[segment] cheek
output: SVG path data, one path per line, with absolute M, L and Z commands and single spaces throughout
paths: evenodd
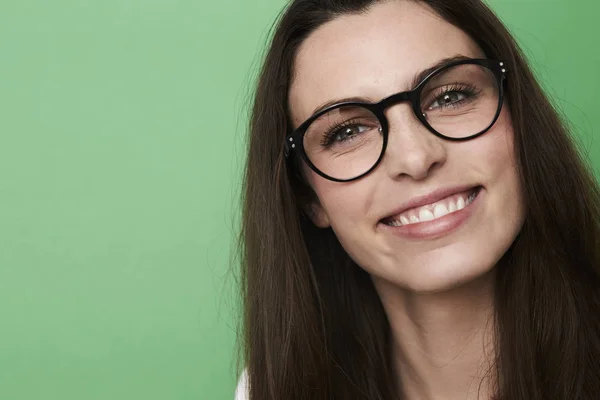
M 350 255 L 364 244 L 365 237 L 371 229 L 369 227 L 376 191 L 374 179 L 362 179 L 346 183 L 330 181 L 316 174 L 304 163 L 303 168 L 304 176 L 317 196 L 319 209 L 326 217 L 329 225 L 337 237 L 340 243 Z
M 514 144 L 514 133 L 509 114 L 505 106 L 497 121 L 491 129 L 480 137 L 470 142 L 466 142 L 466 146 L 461 150 L 461 154 L 458 158 L 466 160 L 472 169 L 481 175 L 483 180 L 489 184 L 493 184 L 498 179 L 505 179 L 516 180 L 517 167 Z M 468 169 L 466 165 L 455 168 L 468 173 Z
M 327 214 L 330 223 L 333 229 L 339 236 L 346 232 L 352 227 L 357 225 L 364 221 L 373 203 L 374 190 L 370 185 L 370 179 L 365 179 L 344 183 L 329 181 L 311 172 L 311 184 L 316 193 L 323 211 Z
M 465 159 L 469 160 L 469 166 L 463 170 L 473 169 L 481 176 L 482 182 L 490 194 L 487 199 L 485 220 L 490 237 L 501 238 L 506 242 L 498 243 L 499 246 L 511 242 L 520 229 L 525 219 L 525 204 L 522 187 L 518 170 L 518 164 L 515 152 L 515 135 L 508 112 L 503 111 L 497 122 L 491 130 L 479 138 L 473 141 L 470 148 L 472 157 L 465 155 Z

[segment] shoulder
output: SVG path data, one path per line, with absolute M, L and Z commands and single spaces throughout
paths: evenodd
M 239 378 L 237 386 L 235 393 L 235 399 L 233 400 L 248 400 L 248 374 L 246 369 L 244 369 L 240 377 Z

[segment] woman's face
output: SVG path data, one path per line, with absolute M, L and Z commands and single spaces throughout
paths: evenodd
M 355 181 L 341 183 L 328 180 L 318 175 L 304 164 L 303 172 L 318 197 L 318 202 L 312 205 L 312 220 L 319 227 L 331 227 L 342 245 L 355 262 L 377 279 L 417 292 L 436 292 L 465 283 L 490 271 L 510 246 L 521 228 L 524 218 L 524 210 L 513 151 L 513 133 L 509 111 L 505 105 L 496 123 L 487 133 L 469 141 L 451 142 L 434 136 L 416 118 L 407 102 L 389 107 L 386 112 L 389 123 L 389 139 L 384 159 L 371 173 Z M 410 1 L 391 1 L 375 5 L 365 14 L 340 16 L 320 27 L 301 45 L 295 62 L 294 77 L 290 90 L 289 107 L 295 127 L 308 118 L 319 105 L 337 99 L 360 97 L 374 103 L 394 93 L 411 89 L 410 83 L 415 75 L 444 59 L 461 55 L 472 58 L 486 58 L 481 50 L 470 37 L 423 6 Z M 427 222 L 428 213 L 419 208 L 400 213 L 414 199 L 441 190 L 457 188 L 465 199 L 474 187 L 482 187 L 474 201 L 457 211 Z M 449 191 L 436 203 L 424 208 L 440 216 L 439 202 L 449 209 L 451 200 L 459 202 L 460 193 L 446 198 Z M 401 215 L 413 222 L 402 226 L 388 226 L 390 218 L 402 223 Z

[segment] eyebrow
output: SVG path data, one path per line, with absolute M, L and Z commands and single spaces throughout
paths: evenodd
M 429 75 L 436 70 L 457 61 L 472 59 L 471 57 L 467 57 L 459 54 L 455 56 L 442 59 L 435 64 L 419 72 L 414 76 L 410 86 L 411 90 L 413 89 Z M 316 108 L 311 115 L 314 115 L 323 110 L 333 105 L 344 102 L 371 102 L 371 100 L 367 98 L 359 96 L 353 96 L 344 98 L 334 99 L 326 102 Z

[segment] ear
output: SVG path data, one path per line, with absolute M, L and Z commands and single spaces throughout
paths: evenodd
M 321 205 L 318 200 L 314 200 L 304 206 L 303 208 L 305 212 L 311 220 L 316 227 L 320 228 L 329 228 L 330 224 L 327 214 Z

